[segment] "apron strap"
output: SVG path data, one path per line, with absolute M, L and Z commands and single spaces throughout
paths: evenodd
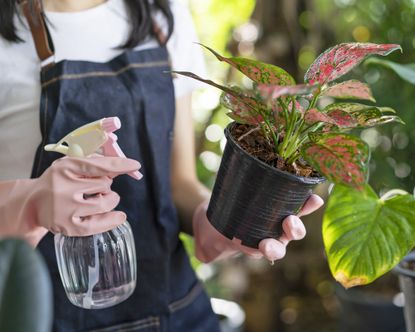
M 34 42 L 36 49 L 37 54 L 40 60 L 44 63 L 48 59 L 53 59 L 54 51 L 53 43 L 50 34 L 46 25 L 42 7 L 40 1 L 41 0 L 25 0 L 21 2 L 21 6 L 24 14 L 28 22 Z M 29 1 L 32 3 L 30 5 Z
M 167 38 L 166 36 L 160 27 L 154 19 L 152 20 L 153 32 L 160 46 L 164 46 L 166 44 Z
M 30 0 L 24 0 L 20 2 L 24 14 L 28 22 L 34 42 L 39 59 L 44 63 L 48 59 L 53 59 L 54 53 L 54 49 L 52 40 L 46 24 L 40 0 L 32 0 L 32 4 L 28 4 Z M 153 27 L 153 31 L 158 42 L 161 46 L 165 45 L 167 39 L 164 33 L 154 19 L 152 23 Z

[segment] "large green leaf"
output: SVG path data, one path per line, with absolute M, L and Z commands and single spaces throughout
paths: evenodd
M 344 184 L 355 188 L 361 190 L 367 179 L 369 155 L 369 147 L 364 141 L 354 136 L 342 133 L 309 133 L 310 141 L 301 147 L 301 153 L 304 159 L 321 174 L 326 177 L 329 181 L 336 183 Z
M 371 59 L 366 60 L 365 64 L 373 64 L 382 66 L 388 68 L 392 70 L 399 76 L 403 79 L 412 84 L 415 84 L 415 63 L 405 64 L 401 64 L 395 63 L 391 61 L 375 58 L 371 58 Z
M 257 83 L 261 84 L 278 85 L 286 86 L 295 84 L 294 78 L 282 68 L 269 64 L 254 60 L 246 58 L 238 57 L 233 57 L 227 58 L 219 54 L 212 49 L 204 45 L 199 44 L 209 50 L 213 54 L 214 54 L 219 61 L 223 61 L 229 64 Z
M 27 244 L 20 240 L 12 239 L 0 240 L 0 331 L 27 332 L 46 332 L 51 331 L 52 315 L 52 291 L 48 272 L 42 257 Z
M 334 278 L 346 288 L 370 283 L 393 268 L 411 249 L 415 244 L 415 199 L 412 195 L 400 193 L 390 198 L 379 198 L 369 185 L 365 186 L 364 190 L 360 192 L 344 186 L 336 185 L 330 196 L 323 220 L 323 238 L 330 268 Z

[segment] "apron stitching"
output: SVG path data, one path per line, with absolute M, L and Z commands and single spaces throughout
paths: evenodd
M 160 326 L 159 322 L 153 322 L 155 323 L 150 323 L 143 325 L 138 326 L 124 329 L 117 329 L 117 332 L 132 332 L 140 330 L 144 328 L 153 327 L 158 327 Z
M 201 290 L 202 290 L 202 284 L 198 282 L 188 294 L 184 297 L 170 304 L 169 305 L 169 309 L 171 313 L 173 313 L 185 307 L 191 303 L 192 303 L 195 298 L 199 295 Z
M 93 77 L 116 76 L 126 71 L 131 68 L 147 68 L 170 65 L 168 61 L 154 61 L 156 62 L 137 63 L 133 63 L 126 66 L 114 72 L 106 71 L 102 71 L 90 72 L 82 74 L 65 74 L 51 79 L 47 81 L 42 84 L 42 88 L 43 88 L 51 84 L 60 80 L 69 79 L 75 79 Z
M 96 329 L 88 331 L 91 332 L 108 332 L 112 331 L 123 332 L 127 332 L 136 330 L 138 328 L 144 328 L 154 326 L 158 326 L 160 325 L 160 321 L 158 317 L 151 317 L 130 323 L 126 323 L 113 326 L 101 329 Z

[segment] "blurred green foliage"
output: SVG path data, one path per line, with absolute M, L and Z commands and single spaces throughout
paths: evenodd
M 335 44 L 349 41 L 401 44 L 404 53 L 391 55 L 388 59 L 401 64 L 415 63 L 415 0 L 392 0 L 388 1 L 368 0 L 297 0 L 297 26 L 305 37 L 297 55 L 298 76 L 301 76 L 317 55 L 325 49 Z M 386 125 L 378 129 L 369 129 L 362 132 L 362 137 L 369 142 L 372 149 L 371 176 L 370 183 L 379 193 L 398 187 L 410 192 L 414 190 L 415 176 L 415 86 L 403 80 L 391 70 L 380 66 L 363 64 L 348 76 L 362 78 L 371 85 L 377 104 L 394 108 L 407 125 Z M 247 22 L 255 7 L 274 0 L 236 0 L 222 1 L 218 0 L 200 1 L 190 1 L 201 42 L 214 48 L 223 54 L 229 53 L 229 45 L 240 42 L 235 37 L 235 31 Z M 223 137 L 218 141 L 206 140 L 206 131 L 213 123 L 223 128 L 229 121 L 222 110 L 218 109 L 219 94 L 208 88 L 195 99 L 196 127 L 199 131 L 200 145 L 198 168 L 200 178 L 209 186 L 213 185 L 215 172 L 219 164 L 223 143 Z M 206 54 L 209 77 L 222 82 L 232 77 L 233 82 L 239 76 L 230 76 L 225 65 L 215 63 L 213 58 Z M 314 34 L 320 35 L 320 42 L 315 42 Z M 260 34 L 262 22 L 256 22 Z M 207 99 L 211 108 L 204 107 Z M 286 1 L 281 0 L 281 11 Z M 254 48 L 252 57 L 256 57 Z M 291 40 L 292 45 L 297 41 Z M 204 112 L 204 116 L 199 115 Z
M 372 166 L 370 182 L 377 191 L 383 192 L 398 187 L 413 193 L 415 181 L 415 86 L 403 80 L 390 70 L 373 65 L 365 65 L 354 71 L 356 75 L 364 75 L 365 80 L 370 84 L 379 105 L 389 106 L 395 109 L 405 122 L 406 126 L 398 125 L 387 125 L 378 129 L 370 129 L 363 132 L 362 136 L 368 140 L 372 148 Z M 316 0 L 318 12 L 310 16 L 327 26 L 329 40 L 332 44 L 351 40 L 362 42 L 389 43 L 401 44 L 404 53 L 391 55 L 388 59 L 402 64 L 415 63 L 415 0 L 394 0 L 386 1 L 364 0 Z
M 226 47 L 230 37 L 235 28 L 244 23 L 248 20 L 255 6 L 255 0 L 206 0 L 202 1 L 198 0 L 190 0 L 190 4 L 199 37 L 204 44 L 208 45 L 219 52 L 226 51 Z

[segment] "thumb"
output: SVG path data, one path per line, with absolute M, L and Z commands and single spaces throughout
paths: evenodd
M 57 165 L 65 167 L 69 171 L 79 176 L 79 175 L 87 177 L 99 177 L 106 176 L 113 178 L 119 175 L 137 171 L 141 166 L 139 162 L 135 160 L 123 157 L 92 156 L 87 158 L 76 158 L 74 157 L 62 158 Z

